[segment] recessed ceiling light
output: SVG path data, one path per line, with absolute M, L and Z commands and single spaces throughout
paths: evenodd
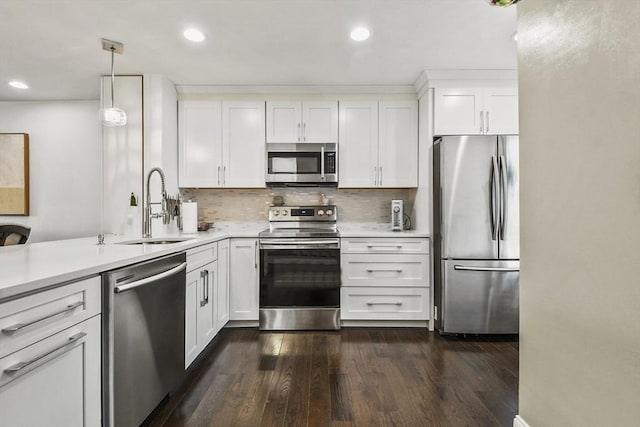
M 518 33 L 516 33 L 518 32 L 514 33 L 512 37 L 513 41 L 517 42 L 518 40 Z
M 363 27 L 358 27 L 354 29 L 353 29 L 351 33 L 350 34 L 351 39 L 355 41 L 363 41 L 369 38 L 370 34 L 369 30 L 367 28 Z
M 8 84 L 13 87 L 15 88 L 22 89 L 28 89 L 29 87 L 26 83 L 19 81 L 10 81 Z
M 204 41 L 205 37 L 203 33 L 199 30 L 195 28 L 189 28 L 183 32 L 183 36 L 187 39 L 194 42 L 200 42 Z

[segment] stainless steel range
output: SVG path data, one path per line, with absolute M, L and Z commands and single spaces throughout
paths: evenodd
M 270 228 L 260 233 L 260 298 L 259 325 L 261 330 L 340 330 L 340 241 L 336 223 L 337 217 L 336 206 L 332 205 L 317 206 L 287 206 L 271 207 L 269 211 Z

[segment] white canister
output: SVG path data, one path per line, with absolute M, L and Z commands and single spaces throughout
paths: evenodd
M 184 202 L 181 204 L 182 224 L 182 232 L 190 234 L 197 233 L 197 225 L 198 219 L 197 202 Z

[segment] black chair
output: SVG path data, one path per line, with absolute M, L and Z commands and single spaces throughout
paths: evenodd
M 30 234 L 31 228 L 15 224 L 5 224 L 0 226 L 0 246 L 6 246 L 26 243 Z

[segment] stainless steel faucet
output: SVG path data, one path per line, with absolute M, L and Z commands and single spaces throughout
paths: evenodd
M 166 198 L 167 196 L 165 188 L 165 175 L 161 168 L 155 167 L 149 171 L 146 183 L 146 196 L 145 217 L 143 234 L 143 238 L 152 238 L 152 229 L 151 220 L 157 218 L 163 218 L 163 220 L 168 217 L 169 213 L 166 206 Z M 161 206 L 161 212 L 157 213 L 152 213 L 151 207 L 150 184 L 150 179 L 153 172 L 158 172 L 161 180 L 162 201 L 160 202 Z

